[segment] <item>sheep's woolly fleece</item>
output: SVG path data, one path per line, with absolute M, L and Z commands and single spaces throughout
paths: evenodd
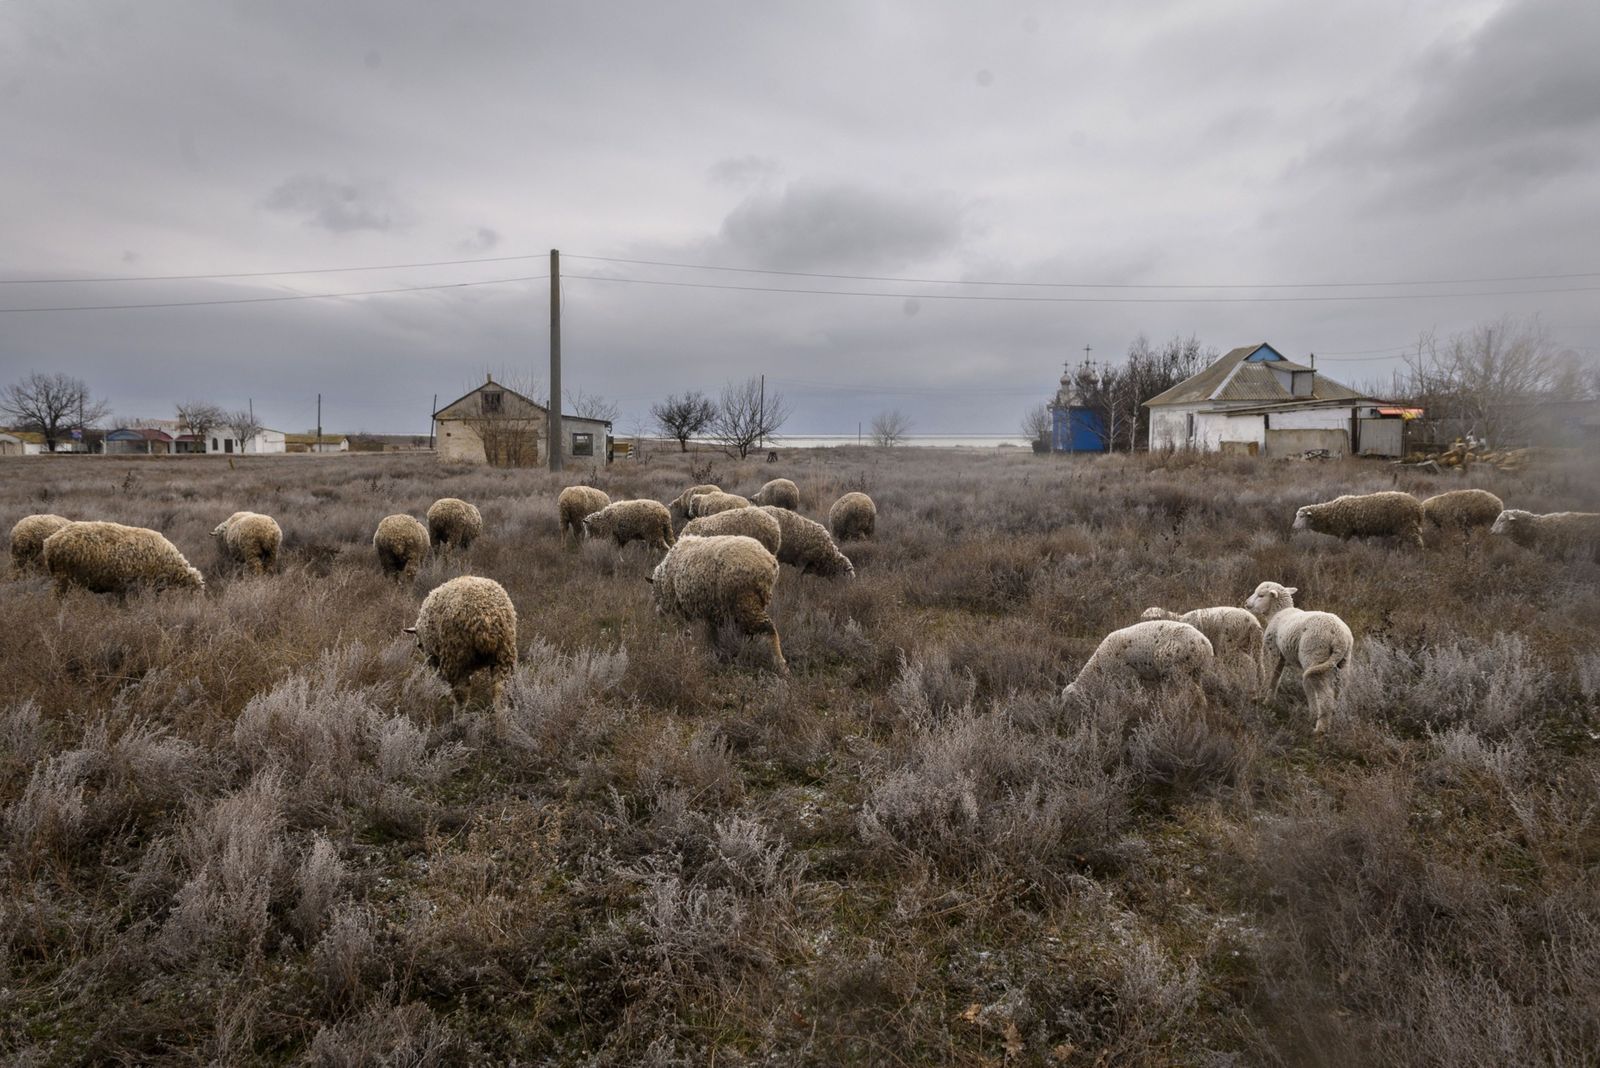
M 843 495 L 829 508 L 828 525 L 836 539 L 841 542 L 850 540 L 871 538 L 875 530 L 876 508 L 874 502 L 865 493 L 851 492 Z
M 1303 506 L 1297 512 L 1293 526 L 1294 530 L 1308 530 L 1347 539 L 1354 537 L 1397 537 L 1417 545 L 1422 545 L 1422 505 L 1411 494 L 1395 491 L 1385 491 L 1371 494 L 1341 496 L 1330 502 Z
M 42 564 L 41 556 L 44 540 L 72 521 L 58 515 L 50 514 L 36 514 L 23 517 L 14 524 L 10 536 L 10 551 L 14 568 L 20 572 L 37 563 Z
M 583 536 L 583 518 L 605 508 L 611 503 L 608 495 L 597 488 L 584 485 L 564 487 L 558 498 L 559 529 L 564 538 L 569 531 L 576 538 Z
M 1353 637 L 1349 627 L 1336 615 L 1322 611 L 1309 611 L 1294 607 L 1293 596 L 1298 589 L 1268 581 L 1260 583 L 1244 606 L 1265 621 L 1262 650 L 1264 695 L 1270 698 L 1277 691 L 1284 669 L 1291 668 L 1299 671 L 1306 696 L 1315 718 L 1315 732 L 1325 731 L 1340 682 L 1350 663 Z
M 1523 547 L 1559 554 L 1588 555 L 1600 561 L 1600 513 L 1567 512 L 1536 514 L 1522 510 L 1504 510 L 1496 519 L 1491 529 L 1492 534 L 1503 536 Z
M 663 614 L 706 624 L 712 631 L 723 622 L 733 622 L 744 635 L 769 635 L 772 665 L 778 673 L 787 673 L 778 633 L 768 611 L 779 567 L 777 559 L 753 538 L 734 535 L 705 537 L 686 535 L 682 536 L 654 570 L 651 580 L 656 606 Z
M 1149 608 L 1142 614 L 1145 620 L 1168 620 L 1182 622 L 1198 629 L 1211 642 L 1216 658 L 1233 669 L 1246 673 L 1254 680 L 1259 674 L 1259 659 L 1263 628 L 1258 619 L 1246 609 L 1232 606 L 1201 607 L 1181 614 L 1158 607 Z
M 1491 527 L 1504 508 L 1502 500 L 1494 494 L 1480 489 L 1465 489 L 1446 492 L 1430 497 L 1422 502 L 1424 522 L 1431 530 L 1450 530 L 1463 531 L 1476 527 Z
M 506 589 L 492 579 L 464 575 L 439 585 L 423 601 L 414 628 L 418 647 L 451 688 L 457 704 L 464 701 L 472 673 L 486 667 L 491 673 L 493 705 L 500 706 L 506 680 L 517 665 L 517 615 Z
M 109 522 L 71 522 L 45 540 L 43 548 L 44 566 L 61 590 L 75 584 L 97 593 L 125 593 L 140 587 L 204 589 L 204 578 L 172 543 L 157 531 Z
M 683 534 L 696 536 L 741 535 L 753 538 L 759 542 L 770 552 L 777 556 L 781 550 L 782 538 L 782 529 L 777 519 L 763 508 L 751 507 L 734 509 L 690 521 L 683 529 Z
M 644 541 L 655 549 L 667 550 L 674 541 L 671 516 L 667 507 L 653 499 L 637 499 L 616 502 L 588 515 L 582 520 L 589 537 L 611 537 L 619 548 L 634 540 Z
M 827 529 L 820 524 L 787 509 L 764 505 L 760 510 L 777 520 L 782 535 L 778 553 L 779 561 L 795 567 L 803 574 L 811 574 L 823 577 L 843 576 L 849 578 L 854 578 L 854 565 L 837 547 Z
M 1068 695 L 1077 694 L 1089 680 L 1118 679 L 1153 685 L 1200 681 L 1204 671 L 1214 660 L 1214 652 L 1210 641 L 1196 628 L 1186 623 L 1151 619 L 1112 632 L 1105 637 L 1064 693 Z
M 276 564 L 283 537 L 280 525 L 272 517 L 258 513 L 243 511 L 235 513 L 211 531 L 212 536 L 220 539 L 219 545 L 226 558 L 247 567 L 258 574 L 273 568 Z
M 466 549 L 482 534 L 483 524 L 481 513 L 476 506 L 456 498 L 443 498 L 434 502 L 427 511 L 428 532 L 432 543 L 441 547 Z
M 696 495 L 690 502 L 689 507 L 692 518 L 699 518 L 738 508 L 751 507 L 751 502 L 743 496 L 718 491 Z
M 411 515 L 395 514 L 386 517 L 378 523 L 373 540 L 381 568 L 386 574 L 401 575 L 408 580 L 414 578 L 421 564 L 431 550 L 428 529 Z
M 749 497 L 752 504 L 759 506 L 775 506 L 798 511 L 799 505 L 799 490 L 794 482 L 786 478 L 779 478 L 768 481 L 754 494 Z
M 691 503 L 694 497 L 705 494 L 722 492 L 720 486 L 713 484 L 699 484 L 688 488 L 670 503 L 669 508 L 674 521 L 680 523 L 691 517 Z

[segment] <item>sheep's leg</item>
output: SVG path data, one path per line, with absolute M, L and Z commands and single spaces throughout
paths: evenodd
M 1278 691 L 1284 666 L 1283 658 L 1276 649 L 1263 644 L 1261 668 L 1261 678 L 1262 688 L 1260 696 L 1262 700 L 1270 701 Z
M 1329 720 L 1330 702 L 1327 692 L 1327 680 L 1319 675 L 1303 677 L 1303 685 L 1309 706 L 1315 718 L 1314 734 L 1320 735 L 1325 732 Z
M 506 666 L 497 664 L 491 670 L 491 708 L 496 711 L 500 711 L 503 706 L 505 685 L 508 673 Z
M 765 635 L 770 638 L 772 666 L 775 672 L 781 675 L 787 674 L 787 666 L 781 651 L 781 644 L 776 628 L 767 611 L 765 600 L 757 591 L 748 591 L 739 595 L 734 606 L 734 617 L 743 632 L 752 635 Z

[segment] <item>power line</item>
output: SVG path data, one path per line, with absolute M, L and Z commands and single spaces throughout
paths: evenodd
M 103 311 L 250 304 L 421 292 L 515 283 L 545 279 L 549 275 L 536 275 L 463 282 L 335 293 L 298 294 L 258 297 L 104 305 L 85 305 L 0 308 L 0 314 L 21 314 L 59 312 Z
M 1600 286 L 1494 291 L 1466 291 L 1442 293 L 1280 296 L 1254 297 L 1117 297 L 1095 296 L 1015 296 L 984 294 L 938 293 L 901 293 L 877 291 L 808 289 L 767 286 L 750 286 L 634 278 L 617 276 L 565 274 L 564 278 L 668 287 L 796 294 L 926 300 L 979 301 L 997 302 L 1165 304 L 1170 303 L 1272 303 L 1384 301 L 1561 294 L 1600 291 Z
M 508 262 L 540 258 L 540 255 L 515 255 L 511 256 L 413 262 L 408 263 L 310 268 L 287 270 L 221 273 L 91 277 L 83 278 L 54 277 L 14 279 L 0 278 L 0 285 L 36 285 L 82 283 L 109 283 L 155 281 L 224 280 L 314 274 L 355 272 Z
M 1287 283 L 1126 283 L 1056 282 L 949 279 L 811 272 L 697 264 L 666 261 L 575 255 L 568 254 L 570 259 L 687 269 L 826 279 L 1004 287 L 1119 289 L 1262 289 L 1355 288 L 1412 285 L 1490 284 L 1527 281 L 1553 281 L 1600 277 L 1600 271 L 1556 274 L 1467 278 Z

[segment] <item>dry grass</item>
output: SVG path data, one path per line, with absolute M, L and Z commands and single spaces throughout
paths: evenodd
M 880 508 L 876 540 L 851 544 L 855 583 L 781 575 L 773 612 L 794 674 L 777 680 L 731 635 L 710 645 L 652 612 L 644 546 L 562 545 L 551 477 L 381 456 L 145 460 L 47 458 L 4 465 L 0 526 L 36 510 L 156 527 L 209 576 L 205 595 L 56 596 L 37 574 L 0 582 L 0 1058 L 10 1063 L 621 1064 L 1583 1064 L 1600 1048 L 1600 566 L 1544 559 L 1481 535 L 1426 552 L 1289 532 L 1298 504 L 1397 486 L 1388 466 L 1155 457 L 1065 460 L 1012 453 L 845 449 L 793 454 L 780 466 L 667 454 L 592 476 L 612 498 L 669 498 L 694 481 L 748 493 L 776 474 L 794 478 L 814 519 L 843 491 L 865 490 Z M 1217 683 L 1188 698 L 1110 688 L 1064 703 L 1057 694 L 1104 635 L 1152 605 L 1238 604 L 1264 578 L 1299 587 L 1301 604 L 1342 614 L 1357 634 L 1357 661 L 1333 729 L 1320 741 L 1293 686 L 1264 706 Z M 482 681 L 461 713 L 401 632 L 430 588 L 463 572 L 497 578 L 519 606 L 523 659 L 497 712 Z M 410 585 L 380 576 L 369 540 L 377 520 L 447 495 L 479 505 L 486 532 L 469 550 L 431 559 Z M 1600 485 L 1582 461 L 1470 480 L 1532 511 L 1597 508 Z M 280 571 L 257 578 L 218 566 L 209 529 L 242 508 L 275 515 L 286 532 Z M 1400 475 L 1397 487 L 1433 493 L 1443 484 Z

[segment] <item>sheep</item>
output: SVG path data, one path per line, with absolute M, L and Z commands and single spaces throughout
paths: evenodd
M 224 557 L 248 567 L 253 573 L 260 574 L 275 567 L 283 536 L 281 528 L 273 517 L 253 512 L 237 511 L 211 531 L 212 536 L 219 539 L 219 547 Z
M 688 488 L 669 504 L 670 513 L 675 523 L 680 525 L 692 517 L 691 512 L 691 503 L 694 497 L 709 493 L 721 493 L 721 488 L 714 484 L 699 484 Z
M 1203 673 L 1216 661 L 1211 641 L 1195 627 L 1185 622 L 1166 620 L 1147 620 L 1113 631 L 1104 638 L 1073 681 L 1063 692 L 1064 697 L 1081 694 L 1086 683 L 1103 679 L 1126 679 L 1154 685 L 1181 683 L 1199 684 Z
M 1142 614 L 1143 620 L 1168 620 L 1186 623 L 1198 629 L 1211 642 L 1218 661 L 1229 665 L 1241 675 L 1247 675 L 1254 683 L 1259 681 L 1261 644 L 1263 629 L 1256 617 L 1246 609 L 1228 606 L 1198 608 L 1181 614 L 1158 607 L 1147 608 Z
M 744 535 L 755 539 L 777 557 L 780 553 L 782 538 L 782 529 L 777 519 L 761 507 L 734 509 L 690 521 L 683 529 L 682 533 L 700 536 L 729 535 Z
M 776 506 L 794 510 L 799 510 L 799 490 L 794 482 L 784 477 L 768 481 L 754 494 L 749 497 L 752 504 L 759 506 Z
M 759 510 L 768 514 L 778 521 L 781 533 L 781 539 L 777 556 L 780 562 L 795 566 L 803 575 L 808 573 L 824 577 L 844 576 L 849 579 L 854 579 L 853 563 L 838 549 L 826 528 L 816 522 L 787 509 L 773 506 L 762 506 Z
M 570 530 L 575 540 L 583 536 L 583 518 L 607 507 L 611 502 L 609 496 L 598 488 L 582 485 L 565 487 L 558 497 L 559 528 L 563 541 Z
M 372 541 L 382 570 L 385 574 L 401 576 L 408 581 L 413 579 L 430 549 L 430 539 L 427 527 L 410 515 L 396 514 L 385 517 L 378 525 Z
M 828 525 L 836 539 L 841 542 L 850 540 L 872 538 L 875 529 L 876 509 L 871 497 L 859 492 L 851 492 L 843 495 L 829 508 Z
M 434 502 L 427 511 L 428 532 L 432 543 L 445 548 L 457 547 L 464 550 L 482 533 L 483 525 L 481 513 L 476 506 L 456 498 L 443 498 Z
M 15 523 L 10 533 L 10 550 L 14 569 L 20 573 L 36 563 L 42 565 L 41 555 L 44 541 L 50 536 L 72 521 L 56 514 L 34 514 L 22 518 Z
M 109 522 L 70 522 L 44 540 L 42 555 L 45 568 L 55 581 L 58 594 L 75 584 L 97 593 L 125 594 L 138 587 L 204 589 L 204 577 L 167 538 L 157 531 Z
M 1337 536 L 1344 540 L 1354 537 L 1396 537 L 1422 547 L 1422 504 L 1410 494 L 1396 491 L 1386 491 L 1369 494 L 1341 496 L 1330 502 L 1303 506 L 1297 510 L 1293 530 L 1307 530 Z
M 1284 670 L 1291 666 L 1301 672 L 1302 686 L 1315 719 L 1314 732 L 1320 734 L 1326 729 L 1340 682 L 1350 663 L 1353 639 L 1350 629 L 1338 616 L 1327 612 L 1302 610 L 1293 605 L 1293 595 L 1299 590 L 1268 581 L 1260 583 L 1243 606 L 1266 623 L 1262 641 L 1263 699 L 1269 699 L 1277 692 Z
M 498 582 L 484 577 L 464 576 L 447 581 L 429 593 L 422 603 L 414 626 L 405 628 L 405 632 L 416 636 L 417 645 L 427 660 L 451 688 L 455 705 L 464 704 L 472 674 L 482 667 L 490 670 L 493 708 L 500 708 L 506 680 L 517 664 L 517 614 L 509 595 Z
M 1429 533 L 1451 531 L 1464 533 L 1475 527 L 1491 527 L 1504 509 L 1502 500 L 1492 493 L 1479 489 L 1465 489 L 1445 492 L 1428 498 L 1422 502 L 1423 521 Z
M 699 518 L 734 509 L 752 507 L 751 502 L 743 496 L 718 491 L 696 495 L 691 499 L 689 507 L 691 518 Z
M 712 638 L 720 624 L 731 621 L 743 634 L 769 636 L 772 668 L 780 675 L 788 673 L 778 633 L 768 611 L 780 564 L 756 539 L 740 535 L 699 536 L 685 533 L 649 576 L 658 613 L 705 623 Z
M 1505 537 L 1524 548 L 1548 551 L 1558 555 L 1589 556 L 1600 562 L 1600 513 L 1568 512 L 1537 514 L 1517 509 L 1503 510 L 1491 526 L 1491 534 Z
M 674 539 L 671 516 L 668 507 L 648 498 L 615 502 L 584 517 L 583 524 L 587 537 L 612 537 L 619 549 L 634 540 L 644 541 L 653 548 L 665 551 L 673 544 Z

